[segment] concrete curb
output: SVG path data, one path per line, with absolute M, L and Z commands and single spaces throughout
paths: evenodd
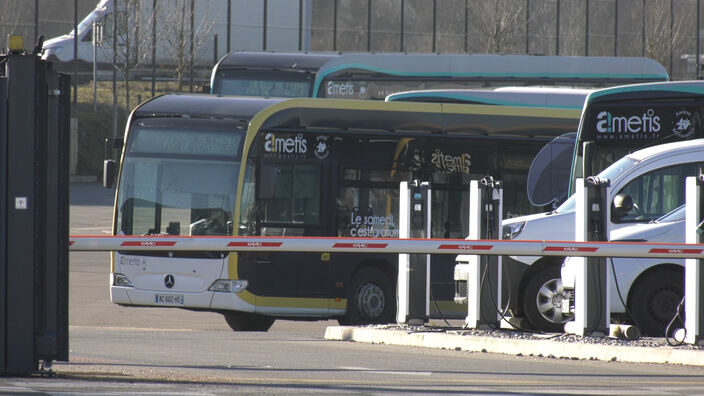
M 520 356 L 538 356 L 569 359 L 579 359 L 643 363 L 677 364 L 699 366 L 704 366 L 704 350 L 678 349 L 674 347 L 635 347 L 563 342 L 551 340 L 534 340 L 473 336 L 431 332 L 416 332 L 397 330 L 335 326 L 326 328 L 325 339 L 329 340 L 350 341 L 394 345 L 398 345 L 466 351 L 497 353 Z

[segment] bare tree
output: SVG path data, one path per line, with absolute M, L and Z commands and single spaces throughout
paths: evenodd
M 472 21 L 477 27 L 485 39 L 486 44 L 484 50 L 487 53 L 505 53 L 516 52 L 519 47 L 517 41 L 519 35 L 515 33 L 520 27 L 521 31 L 525 25 L 525 4 L 520 3 L 515 0 L 504 0 L 486 1 L 483 0 L 479 1 L 475 1 L 472 10 L 473 15 Z
M 176 68 L 178 92 L 182 92 L 184 75 L 194 67 L 194 52 L 204 47 L 214 23 L 214 18 L 207 16 L 208 10 L 205 10 L 206 16 L 196 20 L 193 0 L 176 0 L 171 2 L 169 9 L 159 8 L 158 13 L 165 18 L 160 19 L 162 43 L 165 54 L 174 60 L 176 64 Z
M 117 0 L 114 9 L 112 23 L 115 23 L 116 58 L 113 64 L 114 69 L 123 76 L 125 87 L 125 104 L 129 109 L 130 103 L 130 95 L 129 82 L 131 74 L 151 56 L 151 38 L 148 33 L 154 21 L 154 12 L 149 8 L 145 8 L 144 0 Z M 108 48 L 101 48 L 107 57 L 112 57 L 112 46 Z M 112 26 L 105 26 L 104 31 L 107 37 L 112 34 Z M 112 42 L 112 38 L 106 37 L 105 41 Z
M 0 39 L 4 40 L 9 35 L 21 35 L 27 37 L 27 33 L 29 32 L 28 26 L 22 26 L 22 17 L 24 8 L 22 6 L 19 2 L 10 1 L 2 7 L 2 11 L 0 11 Z M 5 47 L 6 43 L 4 41 L 0 47 Z
M 650 0 L 646 9 L 645 24 L 645 55 L 660 62 L 663 66 L 669 69 L 670 65 L 670 59 L 674 48 L 678 46 L 684 37 L 682 18 L 675 18 L 671 13 L 671 5 L 669 1 L 657 0 Z

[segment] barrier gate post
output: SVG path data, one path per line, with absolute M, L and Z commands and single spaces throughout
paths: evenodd
M 20 45 L 11 47 L 7 55 L 0 55 L 0 170 L 0 299 L 0 375 L 28 375 L 40 369 L 49 370 L 53 360 L 68 361 L 68 284 L 69 184 L 68 163 L 70 104 L 70 78 L 56 72 L 36 54 L 27 54 Z
M 704 283 L 704 273 L 702 269 L 702 259 L 685 259 L 685 337 L 684 341 L 689 344 L 704 344 L 704 338 L 702 334 L 702 321 L 704 317 L 704 304 L 702 304 L 702 295 L 701 288 Z M 703 198 L 704 192 L 704 174 L 697 177 L 686 177 L 686 218 L 685 222 L 686 230 L 686 244 L 701 244 L 703 239 L 704 225 L 702 218 L 704 214 L 704 202 Z
M 412 325 L 422 325 L 427 322 L 429 316 L 430 286 L 430 254 L 399 254 L 399 261 L 397 291 L 397 322 Z M 399 238 L 431 238 L 431 189 L 428 182 L 417 181 L 400 183 L 399 204 Z
M 501 256 L 471 255 L 467 269 L 467 297 L 468 313 L 464 323 L 470 328 L 500 328 L 501 317 L 500 313 L 501 297 Z M 480 181 L 474 180 L 470 181 L 469 239 L 501 239 L 502 207 L 502 199 L 503 189 L 500 181 L 496 181 L 489 177 L 485 177 Z
M 609 290 L 610 275 L 607 270 L 605 257 L 580 257 L 576 260 L 579 267 L 575 282 L 575 320 L 565 324 L 565 332 L 582 336 L 587 335 L 599 335 L 604 336 L 609 334 L 610 321 Z M 608 240 L 607 227 L 609 181 L 590 176 L 588 179 L 576 179 L 576 200 L 575 237 L 576 241 L 604 241 Z

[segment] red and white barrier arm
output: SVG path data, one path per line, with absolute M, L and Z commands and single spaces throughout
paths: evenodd
M 654 258 L 704 258 L 704 244 L 669 244 L 622 242 L 523 241 L 509 240 L 464 240 L 430 239 L 332 238 L 308 237 L 222 237 L 160 236 L 70 236 L 69 241 L 69 250 L 74 251 L 277 251 L 300 252 L 345 252 L 431 254 L 466 254 L 489 255 L 528 256 L 631 257 Z

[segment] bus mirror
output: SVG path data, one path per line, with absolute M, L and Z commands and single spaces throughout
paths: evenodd
M 558 205 L 567 198 L 567 192 L 569 185 L 569 180 L 576 133 L 567 133 L 554 139 L 543 147 L 538 153 L 531 164 L 527 179 L 527 193 L 529 201 L 535 206 Z
M 112 150 L 122 150 L 124 143 L 122 138 L 111 137 L 105 139 L 104 150 L 104 159 L 107 160 L 112 158 Z
M 259 177 L 257 182 L 256 193 L 256 198 L 263 200 L 272 200 L 275 196 L 275 191 L 276 181 L 278 173 L 278 169 L 273 166 L 261 165 L 258 167 L 259 171 Z
M 103 186 L 106 188 L 112 188 L 114 183 L 115 176 L 117 167 L 117 161 L 109 159 L 104 161 L 103 172 Z
M 613 222 L 617 222 L 626 215 L 632 210 L 634 206 L 632 197 L 627 194 L 617 194 L 614 198 L 611 209 L 611 219 Z

